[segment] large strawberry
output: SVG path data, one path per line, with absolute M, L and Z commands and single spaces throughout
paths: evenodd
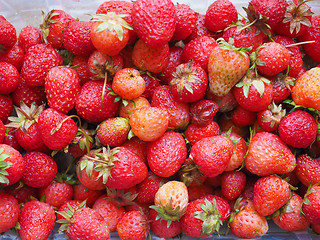
M 311 184 L 315 184 L 320 182 L 320 158 L 313 158 L 306 154 L 304 154 L 297 157 L 297 164 L 295 170 L 294 169 L 295 174 L 301 182 L 303 185 L 308 186 Z
M 0 209 L 0 233 L 4 233 L 4 232 L 8 231 L 16 225 L 20 212 L 20 207 L 18 202 L 16 198 L 13 196 L 6 193 L 1 192 L 0 195 L 1 204 Z
M 231 89 L 245 74 L 249 68 L 250 64 L 250 60 L 247 53 L 241 49 L 235 48 L 233 45 L 221 40 L 219 45 L 213 48 L 209 56 L 208 69 L 209 79 L 209 83 L 210 91 L 215 95 L 220 97 L 226 95 Z

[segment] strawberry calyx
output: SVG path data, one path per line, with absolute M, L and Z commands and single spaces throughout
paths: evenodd
M 273 101 L 268 107 L 268 113 L 270 114 L 265 115 L 262 119 L 263 122 L 270 123 L 270 126 L 273 127 L 276 125 L 278 126 L 283 117 L 286 115 L 286 110 L 284 109 L 282 109 L 282 105 L 280 104 L 278 107 Z
M 115 75 L 115 73 L 121 69 L 121 66 L 119 65 L 114 65 L 114 62 L 111 56 L 106 56 L 106 60 L 103 62 L 98 61 L 95 57 L 93 61 L 94 68 L 90 68 L 91 74 L 92 72 L 94 76 L 99 79 L 104 79 L 107 81 L 111 81 L 110 77 L 114 75 Z
M 198 211 L 194 213 L 194 217 L 203 221 L 202 230 L 201 236 L 202 235 L 210 235 L 216 232 L 220 233 L 219 232 L 220 227 L 224 224 L 223 223 L 221 219 L 221 215 L 218 210 L 217 207 L 216 199 L 213 198 L 211 203 L 206 197 L 204 200 L 205 204 L 201 204 L 202 211 Z
M 187 186 L 188 186 L 192 183 L 196 183 L 197 185 L 201 185 L 201 183 L 200 179 L 205 176 L 200 172 L 198 167 L 191 158 L 187 158 L 185 162 L 181 167 L 179 171 L 180 178 L 183 183 Z
M 218 47 L 224 50 L 227 50 L 236 51 L 246 56 L 248 52 L 250 52 L 252 49 L 252 47 L 247 47 L 249 48 L 244 47 L 240 47 L 238 48 L 234 46 L 234 39 L 231 37 L 227 43 L 223 38 L 219 38 L 216 40 L 218 44 Z
M 41 31 L 41 37 L 42 41 L 48 44 L 47 38 L 49 35 L 49 29 L 51 24 L 59 22 L 58 20 L 52 19 L 55 16 L 57 16 L 61 13 L 55 12 L 53 11 L 55 10 L 51 10 L 47 15 L 43 10 L 42 13 L 42 24 L 40 25 Z
M 138 193 L 133 193 L 124 189 L 114 189 L 106 187 L 107 194 L 108 196 L 104 199 L 113 202 L 119 208 L 125 206 L 135 205 L 134 201 L 138 195 Z
M 123 28 L 130 29 L 128 30 L 133 30 L 132 26 L 129 25 L 123 18 L 129 16 L 126 14 L 121 14 L 117 15 L 117 14 L 113 12 L 109 12 L 106 14 L 97 14 L 93 16 L 95 18 L 91 21 L 94 21 L 101 22 L 97 29 L 96 28 L 96 32 L 101 32 L 105 30 L 110 31 L 115 31 L 117 34 L 118 39 L 121 41 L 123 40 Z
M 9 181 L 7 177 L 8 173 L 6 170 L 7 168 L 11 167 L 12 163 L 10 162 L 9 162 L 4 161 L 12 155 L 4 153 L 4 148 L 0 148 L 0 183 L 3 184 L 8 185 L 9 183 Z

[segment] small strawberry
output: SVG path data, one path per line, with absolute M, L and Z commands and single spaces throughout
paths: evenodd
M 306 154 L 304 154 L 297 157 L 297 163 L 296 167 L 294 171 L 296 176 L 297 176 L 301 183 L 305 185 L 305 186 L 309 186 L 311 184 L 315 184 L 319 182 L 320 182 L 320 159 L 318 158 L 313 158 Z
M 44 187 L 50 184 L 56 175 L 57 173 L 57 165 L 53 158 L 52 158 L 44 153 L 40 152 L 27 152 L 23 157 L 23 158 L 25 162 L 25 170 L 22 177 L 22 180 L 26 185 L 37 188 Z
M 24 58 L 24 53 L 22 49 L 19 45 L 13 45 L 12 47 L 8 49 L 4 52 L 0 52 L 0 61 L 2 62 L 6 62 L 11 64 L 19 71 L 20 71 L 23 64 Z
M 38 188 L 34 188 L 24 184 L 22 183 L 24 182 L 20 181 L 16 183 L 5 188 L 6 193 L 10 194 L 11 195 L 17 200 L 19 204 L 22 204 L 29 201 L 40 198 L 39 197 L 39 190 Z
M 5 122 L 11 114 L 13 110 L 13 102 L 11 97 L 6 95 L 1 95 L 0 93 L 0 120 L 3 122 Z
M 257 113 L 257 121 L 263 130 L 268 131 L 274 131 L 279 128 L 278 127 L 279 125 L 286 113 L 285 109 L 282 109 L 281 103 L 278 107 L 274 102 L 268 106 L 268 109 L 261 111 Z
M 216 114 L 219 110 L 219 106 L 216 102 L 212 100 L 203 99 L 191 104 L 190 108 L 191 122 L 191 123 L 199 125 L 203 125 L 211 123 L 211 122 Z
M 215 136 L 220 135 L 220 128 L 217 122 L 213 121 L 211 121 L 211 122 L 205 125 L 201 125 L 190 123 L 187 128 L 184 133 L 184 134 L 186 138 L 190 143 L 192 145 L 193 145 L 198 141 L 202 139 L 207 137 L 211 137 Z
M 5 62 L 0 62 L 0 86 L 1 84 L 0 94 L 6 95 L 11 93 L 16 89 L 18 84 L 20 80 L 20 76 L 18 71 L 12 64 Z
M 304 197 L 302 208 L 302 212 L 306 219 L 312 224 L 318 224 L 320 221 L 320 186 L 314 185 L 315 186 L 310 185 Z
M 92 207 L 95 202 L 100 196 L 104 194 L 104 191 L 102 190 L 93 190 L 89 189 L 82 184 L 80 182 L 79 184 L 73 185 L 73 195 L 72 199 L 77 200 L 81 202 L 86 201 L 86 205 L 89 207 Z
M 18 44 L 22 49 L 24 53 L 27 53 L 28 50 L 31 46 L 42 43 L 41 36 L 41 32 L 38 28 L 30 26 L 25 26 L 27 27 L 23 27 L 20 32 L 18 38 Z
M 20 228 L 18 231 L 20 237 L 24 240 L 31 239 L 35 239 L 44 240 L 48 238 L 52 231 L 54 227 L 56 218 L 54 209 L 49 204 L 41 202 L 36 200 L 31 200 L 33 201 L 28 202 L 22 207 L 18 222 L 19 222 Z
M 123 100 L 119 110 L 119 116 L 123 118 L 127 118 L 129 119 L 134 110 L 144 107 L 150 107 L 151 105 L 147 98 L 141 96 L 141 97 L 136 98 L 129 101 Z
M 19 152 L 23 150 L 23 149 L 18 143 L 14 135 L 15 135 L 14 132 L 14 128 L 6 128 L 4 140 L 3 138 L 3 144 L 9 145 L 10 146 L 19 151 Z
M 169 177 L 176 173 L 184 162 L 187 156 L 187 147 L 185 141 L 183 137 L 180 133 L 170 131 L 165 133 L 159 138 L 149 143 L 147 149 L 147 155 L 148 165 L 151 171 L 157 175 L 161 177 Z
M 134 2 L 131 15 L 132 19 L 132 25 L 134 30 L 142 41 L 144 41 L 148 46 L 153 47 L 159 47 L 164 45 L 168 43 L 172 37 L 174 33 L 176 24 L 176 13 L 174 5 L 171 0 L 151 0 L 153 1 L 145 0 L 139 0 Z
M 77 72 L 79 77 L 80 83 L 81 86 L 88 81 L 89 81 L 92 75 L 91 74 L 88 65 L 88 57 L 78 56 L 74 56 L 72 60 L 71 65 Z
M 11 195 L 4 193 L 1 192 L 0 195 L 1 204 L 0 209 L 0 233 L 4 233 L 4 232 L 8 231 L 15 226 L 18 221 L 19 216 L 20 212 L 20 207 L 18 202 L 16 198 Z
M 245 74 L 249 68 L 250 64 L 250 60 L 247 53 L 241 49 L 236 48 L 232 45 L 232 41 L 228 43 L 221 39 L 218 46 L 214 47 L 210 53 L 209 58 L 208 65 L 209 83 L 210 91 L 215 95 L 220 97 L 226 95 L 231 89 Z
M 0 32 L 2 37 L 0 41 L 0 50 L 2 51 L 11 47 L 16 43 L 17 39 L 17 35 L 15 27 L 8 21 L 3 17 L 3 19 L 0 19 Z
M 240 106 L 242 105 L 238 105 L 231 113 L 231 119 L 232 121 L 236 126 L 243 127 L 249 126 L 253 124 L 257 117 L 257 116 L 256 112 L 250 111 Z
M 245 187 L 247 179 L 245 174 L 241 171 L 228 171 L 230 172 L 226 172 L 222 173 L 221 182 L 221 190 L 224 197 L 228 200 L 234 200 L 238 198 L 243 191 Z

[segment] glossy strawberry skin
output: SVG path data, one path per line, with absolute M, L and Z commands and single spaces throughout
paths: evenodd
M 294 171 L 296 175 L 303 185 L 308 186 L 312 183 L 316 183 L 320 182 L 320 159 L 318 158 L 313 158 L 306 154 L 304 154 L 297 157 L 297 165 Z
M 205 25 L 205 15 L 199 14 L 198 14 L 196 23 L 195 27 L 192 32 L 183 42 L 186 44 L 191 41 L 198 37 L 203 36 L 205 36 L 214 37 L 214 33 L 213 33 L 206 28 Z
M 205 125 L 201 125 L 193 124 L 194 123 L 189 124 L 187 128 L 184 133 L 186 135 L 185 136 L 190 143 L 192 145 L 193 145 L 198 141 L 204 138 L 209 137 L 220 135 L 220 128 L 217 122 L 213 121 L 211 121 L 211 122 Z
M 161 185 L 165 183 L 166 181 L 165 179 L 156 175 L 151 171 L 149 171 L 147 177 L 140 183 L 136 185 L 138 195 L 136 199 L 137 202 L 151 204 L 154 202 L 154 198 L 156 193 Z
M 102 190 L 91 190 L 86 187 L 80 183 L 76 185 L 73 185 L 73 195 L 72 199 L 77 200 L 81 201 L 82 203 L 85 199 L 86 200 L 86 204 L 88 207 L 92 207 L 95 202 L 100 196 L 104 194 L 104 191 Z
M 302 205 L 302 212 L 308 221 L 312 224 L 316 224 L 320 222 L 320 186 L 313 186 L 312 188 L 312 192 L 311 192 L 305 196 L 307 203 Z
M 0 120 L 4 122 L 8 119 L 7 118 L 11 115 L 13 108 L 13 102 L 11 97 L 6 95 L 1 95 L 0 93 Z
M 224 172 L 222 175 L 221 184 L 221 190 L 224 197 L 229 200 L 233 200 L 239 197 L 243 190 L 244 190 L 246 183 L 246 175 L 241 171 L 232 171 L 228 172 Z
M 42 42 L 41 37 L 41 32 L 38 28 L 30 26 L 26 26 L 21 29 L 18 39 L 18 45 L 22 48 L 24 53 L 26 53 L 31 46 L 38 44 Z
M 0 233 L 3 233 L 10 230 L 10 229 L 14 227 L 18 220 L 20 212 L 20 207 L 18 202 L 13 196 L 6 193 L 1 192 L 0 195 L 1 204 L 0 209 Z
M 24 53 L 22 49 L 19 45 L 13 45 L 12 47 L 8 49 L 3 53 L 0 52 L 0 61 L 2 62 L 6 62 L 11 64 L 15 67 L 16 67 L 18 71 L 20 71 L 24 60 Z
M 196 102 L 192 104 L 191 105 L 190 107 L 191 123 L 201 125 L 210 124 L 216 114 L 219 110 L 219 106 L 215 101 L 206 99 L 202 99 L 202 100 Z
M 12 64 L 5 62 L 0 62 L 0 86 L 1 84 L 0 94 L 4 94 L 5 95 L 12 93 L 17 87 L 20 80 L 20 76 L 18 71 Z
M 0 32 L 2 36 L 0 43 L 2 50 L 8 48 L 12 47 L 16 42 L 17 40 L 17 36 L 15 27 L 8 21 L 4 18 L 2 19 L 0 19 Z

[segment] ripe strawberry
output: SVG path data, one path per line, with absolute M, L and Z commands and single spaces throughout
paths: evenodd
M 266 176 L 258 179 L 254 185 L 253 194 L 253 199 L 254 207 L 258 213 L 264 216 L 271 215 L 289 201 L 291 193 L 288 182 L 281 178 L 277 176 Z
M 149 143 L 147 149 L 147 155 L 148 165 L 153 173 L 161 177 L 169 177 L 176 173 L 184 162 L 187 156 L 187 147 L 183 137 L 180 133 L 170 131 L 164 133 L 161 137 Z
M 49 43 L 53 48 L 58 49 L 62 49 L 63 45 L 63 34 L 65 30 L 70 22 L 75 21 L 75 19 L 63 10 L 52 10 L 46 14 L 43 14 L 43 22 L 40 27 L 41 27 L 41 36 L 42 40 L 46 43 Z
M 0 120 L 4 122 L 6 121 L 11 114 L 13 109 L 13 102 L 11 97 L 6 95 L 1 95 L 0 93 Z
M 46 146 L 52 150 L 60 150 L 67 146 L 67 145 L 71 143 L 76 136 L 77 132 L 77 127 L 75 122 L 71 118 L 64 114 L 52 108 L 48 108 L 40 113 L 38 120 L 38 128 L 40 132 L 42 139 Z
M 291 91 L 293 84 L 294 86 L 295 79 L 289 76 L 287 76 L 282 73 L 280 73 L 275 76 L 270 78 L 273 88 L 273 101 L 275 104 L 279 104 L 286 99 L 291 95 Z
M 319 172 L 320 166 L 320 159 L 318 158 L 313 158 L 306 154 L 304 154 L 297 157 L 297 164 L 294 172 L 300 181 L 300 182 L 306 186 L 308 186 L 311 184 L 315 184 L 319 182 L 320 182 L 320 170 Z
M 300 42 L 309 41 L 313 41 L 315 42 L 305 44 L 304 43 L 303 48 L 306 54 L 311 57 L 313 61 L 320 62 L 320 49 L 319 45 L 320 25 L 320 16 L 318 15 L 312 17 L 311 22 L 311 27 L 310 27 L 298 38 Z
M 119 107 L 119 102 L 115 102 L 115 96 L 111 94 L 108 94 L 112 91 L 108 88 L 112 88 L 110 83 L 106 83 L 105 89 L 103 81 L 89 81 L 84 84 L 81 88 L 79 93 L 76 99 L 75 107 L 78 115 L 89 122 L 95 123 L 99 123 L 108 118 L 114 117 Z M 103 95 L 103 89 L 105 90 Z
M 22 49 L 24 53 L 27 53 L 28 49 L 32 46 L 38 44 L 39 44 L 42 42 L 41 37 L 41 32 L 38 28 L 30 26 L 25 26 L 27 27 L 23 27 L 20 32 L 18 38 L 18 44 Z
M 22 204 L 29 201 L 40 198 L 39 197 L 39 193 L 38 188 L 34 188 L 24 184 L 23 183 L 22 181 L 18 181 L 18 182 L 5 188 L 5 192 L 11 195 L 17 200 L 19 204 Z
M 15 226 L 18 220 L 20 212 L 20 207 L 18 202 L 16 198 L 6 193 L 1 192 L 0 195 L 1 204 L 0 209 L 0 216 L 1 214 L 0 221 L 0 233 L 4 233 L 4 232 L 8 231 Z
M 123 101 L 121 105 L 120 106 L 119 112 L 119 116 L 123 118 L 127 118 L 129 119 L 134 110 L 144 107 L 150 107 L 151 105 L 148 100 L 144 97 L 141 96 L 141 97 L 136 98 L 129 101 Z
M 177 19 L 174 5 L 171 0 L 154 0 L 150 1 L 144 0 L 139 0 L 134 2 L 132 10 L 132 25 L 134 30 L 137 34 L 142 40 L 147 45 L 151 47 L 159 47 L 164 45 L 169 42 L 172 37 L 174 33 Z
M 71 156 L 75 158 L 79 158 L 86 154 L 87 153 L 93 148 L 94 142 L 94 135 L 97 131 L 90 129 L 88 129 L 84 126 L 78 128 L 76 136 L 73 140 L 64 150 L 68 152 Z
M 43 44 L 36 44 L 28 49 L 28 51 L 25 56 L 23 64 L 20 72 L 21 76 L 29 86 L 43 86 L 45 82 L 45 78 L 49 70 L 53 67 L 62 65 L 62 59 L 55 50 L 54 48 L 49 45 Z
M 0 144 L 2 144 L 6 134 L 6 129 L 2 121 L 0 119 Z
M 206 28 L 205 23 L 205 15 L 199 14 L 197 14 L 197 20 L 195 26 L 195 27 L 192 32 L 183 42 L 186 44 L 191 41 L 198 37 L 203 36 L 213 37 L 214 35 L 214 33 L 213 33 Z
M 189 62 L 192 58 L 194 62 L 194 63 L 200 65 L 207 73 L 208 71 L 208 62 L 211 51 L 217 44 L 214 38 L 207 36 L 200 36 L 191 41 L 187 43 L 183 49 L 182 57 L 182 61 L 185 62 Z
M 16 89 L 18 84 L 20 80 L 20 76 L 18 71 L 12 64 L 5 62 L 0 62 L 0 86 L 1 84 L 0 94 L 2 94 L 6 95 L 11 93 Z
M 172 39 L 171 37 L 171 41 L 176 40 L 183 40 L 191 34 L 196 25 L 196 22 L 198 17 L 196 12 L 187 5 L 185 4 L 176 4 L 174 5 L 177 19 L 176 20 L 176 24 L 174 33 Z
M 284 174 L 293 171 L 296 166 L 296 161 L 295 157 L 291 151 L 285 143 L 276 135 L 272 133 L 266 132 L 261 132 L 254 135 L 249 143 L 248 152 L 245 159 L 245 166 L 250 172 L 259 176 L 267 176 L 271 174 Z
M 65 49 L 78 56 L 89 56 L 95 49 L 92 42 L 91 37 L 91 32 L 92 22 L 84 21 L 71 21 L 65 29 L 63 33 L 63 45 Z
M 81 202 L 86 201 L 86 206 L 91 207 L 93 206 L 95 202 L 100 196 L 104 194 L 104 191 L 102 190 L 93 190 L 89 189 L 82 184 L 80 182 L 79 184 L 73 185 L 73 195 L 72 199 L 77 200 Z
M 0 144 L 0 161 L 1 165 L 0 170 L 1 170 L 0 175 L 0 185 L 11 185 L 19 181 L 22 177 L 25 171 L 26 167 L 25 161 L 24 160 L 21 154 L 17 150 L 10 146 L 5 144 Z
M 0 41 L 0 50 L 2 51 L 11 47 L 15 44 L 17 40 L 17 36 L 15 27 L 8 21 L 3 17 L 4 18 L 0 19 L 0 32 L 2 37 Z
M 142 97 L 143 97 L 149 100 L 150 99 L 151 99 L 155 89 L 160 85 L 159 81 L 160 80 L 155 77 L 149 72 L 147 73 L 148 72 L 141 74 L 141 76 L 144 80 L 146 85 L 146 88 L 142 95 Z
M 193 124 L 194 123 L 189 124 L 187 128 L 184 133 L 184 134 L 186 138 L 190 143 L 192 145 L 193 145 L 200 140 L 207 137 L 211 137 L 215 136 L 220 135 L 220 128 L 217 122 L 213 121 L 211 121 L 211 122 L 205 125 L 201 125 Z
M 253 200 L 240 200 L 240 206 L 236 208 L 237 210 L 231 215 L 230 224 L 229 222 L 230 229 L 232 234 L 239 238 L 252 238 L 264 236 L 268 232 L 269 228 L 268 223 L 265 217 L 259 214 L 255 209 L 253 205 Z
M 247 179 L 245 174 L 241 171 L 228 171 L 230 172 L 226 172 L 222 173 L 221 186 L 221 190 L 224 197 L 228 200 L 234 200 L 238 198 L 243 191 L 245 187 Z
M 127 148 L 138 155 L 143 162 L 147 163 L 147 142 L 145 142 L 141 140 L 137 137 L 133 137 L 131 138 L 126 140 L 122 145 L 122 146 Z
M 72 60 L 71 66 L 77 71 L 79 78 L 81 87 L 84 83 L 85 83 L 90 80 L 91 76 L 91 74 L 88 65 L 88 57 L 78 56 L 74 56 Z
M 224 171 L 228 164 L 231 158 L 233 151 L 233 145 L 232 141 L 228 138 L 223 136 L 214 136 L 210 137 L 204 138 L 196 142 L 191 148 L 190 156 L 193 160 L 199 167 L 200 172 L 209 177 L 213 177 L 218 175 Z
M 231 119 L 232 121 L 236 126 L 243 127 L 249 126 L 253 124 L 257 117 L 257 116 L 256 112 L 250 111 L 245 109 L 239 105 L 231 112 Z
M 221 39 L 218 46 L 214 47 L 210 53 L 209 58 L 208 65 L 209 83 L 210 91 L 215 95 L 220 97 L 226 95 L 231 89 L 245 74 L 249 68 L 250 64 L 250 60 L 248 54 L 240 49 L 235 48 L 232 44 L 228 43 Z
M 206 195 L 201 198 L 191 202 L 188 205 L 185 213 L 181 219 L 182 229 L 185 234 L 192 237 L 199 238 L 207 237 L 213 233 L 218 232 L 224 221 L 228 219 L 230 212 L 230 206 L 226 200 L 218 196 L 214 195 Z
M 263 130 L 268 131 L 274 131 L 279 128 L 278 127 L 286 112 L 284 108 L 283 110 L 281 105 L 277 106 L 274 102 L 268 106 L 268 109 L 261 111 L 257 113 L 257 121 Z
M 139 70 L 144 71 L 149 71 L 153 73 L 159 73 L 163 71 L 166 67 L 168 65 L 169 59 L 169 46 L 167 43 L 162 45 L 158 47 L 149 46 L 141 39 L 139 39 L 135 44 L 132 53 L 132 60 L 134 64 Z
M 24 53 L 22 49 L 19 45 L 13 45 L 12 47 L 8 49 L 4 52 L 0 52 L 0 61 L 2 62 L 6 62 L 11 64 L 19 71 L 20 71 L 24 60 Z
M 117 94 L 123 99 L 127 100 L 131 100 L 139 97 L 142 95 L 146 88 L 146 84 L 144 80 L 141 76 L 139 71 L 135 69 L 131 68 L 125 68 L 118 71 L 117 72 L 113 78 L 112 84 L 112 88 L 115 94 Z
M 198 184 L 193 184 L 188 186 L 188 190 L 189 202 L 191 202 L 200 198 L 201 198 L 206 195 L 210 194 L 214 194 L 214 190 L 215 190 L 212 186 L 206 183 L 202 183 L 204 184 L 196 185 Z
M 190 110 L 189 104 L 178 101 L 175 99 L 170 91 L 170 87 L 167 85 L 161 85 L 155 89 L 154 93 L 151 100 L 151 106 L 161 108 L 162 110 L 166 110 L 169 116 L 169 121 L 168 126 L 172 129 L 185 129 L 188 124 L 190 120 L 190 115 L 189 108 Z
M 77 207 L 81 206 L 82 202 L 78 200 L 69 200 L 65 202 L 64 202 L 58 210 L 60 212 L 65 211 L 69 209 L 69 206 L 74 209 L 79 208 Z M 61 224 L 59 220 L 63 219 L 67 219 L 65 217 L 60 214 L 57 214 L 57 224 L 58 222 L 61 227 Z
M 35 239 L 44 240 L 48 238 L 52 231 L 54 227 L 56 218 L 54 209 L 49 204 L 41 202 L 36 200 L 31 200 L 33 201 L 28 202 L 21 208 L 21 212 L 18 221 L 20 225 L 20 229 L 18 231 L 20 237 L 24 240 L 31 239 Z
M 202 99 L 198 101 L 192 104 L 191 103 L 190 109 L 191 123 L 201 125 L 210 124 L 212 121 L 214 117 L 219 110 L 219 105 L 214 101 L 212 100 Z
M 58 67 L 54 67 L 50 69 L 45 79 L 45 91 L 49 106 L 54 109 L 63 113 L 67 113 L 74 107 L 77 94 L 80 90 L 80 81 L 77 72 L 73 69 L 68 67 L 60 66 Z
M 301 110 L 296 110 L 286 115 L 281 121 L 278 128 L 280 138 L 288 145 L 297 148 L 306 148 L 311 145 L 312 141 L 313 143 L 316 138 L 317 134 L 317 125 L 316 121 L 313 116 L 309 113 L 305 111 Z
M 319 110 L 320 110 L 320 95 L 318 91 L 316 90 L 319 86 L 320 88 L 320 67 L 315 67 L 307 71 L 298 78 L 295 85 L 292 89 L 292 98 L 295 103 L 302 106 L 307 107 L 313 108 Z
M 110 232 L 115 232 L 117 227 L 117 225 L 121 218 L 125 215 L 126 211 L 124 207 L 119 207 L 114 203 L 108 199 L 106 194 L 104 194 L 97 199 L 92 207 L 92 209 L 96 210 L 104 219 L 104 221 L 108 228 Z
M 144 108 L 137 109 L 133 112 L 130 118 L 129 123 L 133 132 L 135 136 L 137 136 L 140 140 L 150 142 L 148 141 L 153 141 L 157 139 L 163 135 L 166 131 L 168 127 L 169 121 L 169 115 L 167 111 L 158 107 L 142 107 Z
M 99 213 L 92 209 L 84 206 L 85 202 L 82 202 L 79 206 L 75 207 L 69 205 L 67 210 L 62 211 L 58 211 L 57 215 L 61 215 L 63 218 L 57 221 L 61 225 L 58 231 L 66 231 L 66 235 L 67 235 L 69 239 L 73 240 L 88 239 L 96 240 L 103 239 L 109 239 L 110 235 L 110 232 L 108 228 L 104 223 L 104 219 Z
M 139 211 L 129 211 L 122 217 L 117 225 L 117 232 L 120 238 L 120 239 L 125 240 L 135 239 L 136 240 L 143 240 L 148 236 L 150 228 L 147 217 L 142 213 Z
M 97 130 L 97 136 L 99 140 L 103 145 L 113 147 L 122 145 L 127 139 L 130 130 L 129 119 L 121 117 L 116 117 L 114 118 L 108 118 L 98 125 Z
M 205 25 L 208 29 L 209 30 L 213 32 L 217 32 L 222 31 L 230 25 L 238 20 L 238 14 L 236 9 L 234 5 L 228 0 L 217 0 L 212 3 L 211 3 L 207 9 L 205 17 Z
M 312 224 L 318 224 L 320 221 L 320 186 L 314 185 L 316 186 L 309 186 L 309 187 L 306 194 L 305 194 L 303 203 L 302 208 L 302 212 L 306 219 Z
M 112 12 L 108 12 L 105 14 L 100 14 L 94 15 L 93 22 L 91 29 L 91 40 L 95 48 L 99 51 L 108 55 L 112 56 L 116 55 L 127 45 L 129 38 L 129 30 L 132 30 L 132 27 L 123 19 L 121 15 L 117 15 L 116 13 Z
M 288 231 L 302 231 L 307 229 L 311 225 L 310 224 L 307 220 L 303 214 L 301 214 L 301 208 L 303 204 L 303 199 L 299 195 L 294 192 L 292 192 L 292 196 L 291 196 L 289 201 L 278 211 L 280 212 L 275 212 L 272 216 L 272 220 L 282 229 Z
M 175 77 L 170 81 L 170 90 L 173 96 L 177 101 L 186 102 L 195 102 L 202 99 L 205 95 L 207 88 L 208 84 L 208 80 L 206 72 L 202 68 L 196 64 L 193 64 L 193 60 L 191 60 L 187 63 L 178 65 L 175 71 L 171 74 Z
M 14 135 L 15 135 L 13 131 L 14 131 L 14 128 L 6 128 L 6 131 L 5 136 L 3 140 L 3 144 L 9 145 L 10 146 L 19 151 L 19 152 L 23 150 L 23 149 L 18 143 Z
M 27 152 L 23 157 L 23 158 L 25 162 L 25 170 L 22 177 L 22 180 L 26 185 L 37 188 L 44 187 L 50 184 L 57 173 L 57 165 L 55 161 L 49 156 L 44 153 L 40 152 Z

